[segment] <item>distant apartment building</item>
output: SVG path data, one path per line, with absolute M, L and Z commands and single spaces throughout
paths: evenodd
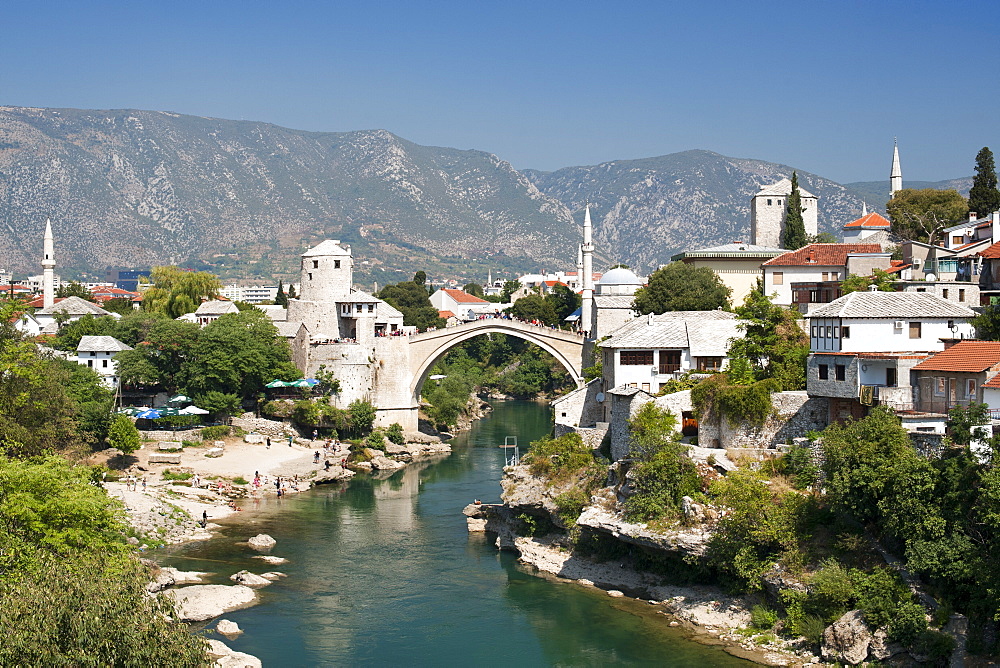
M 240 301 L 252 304 L 258 304 L 268 301 L 274 301 L 277 295 L 278 286 L 249 286 L 229 285 L 223 287 L 220 291 L 220 296 L 233 301 Z

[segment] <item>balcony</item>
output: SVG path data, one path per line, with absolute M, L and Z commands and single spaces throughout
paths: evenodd
M 680 363 L 668 363 L 666 364 L 659 364 L 658 369 L 658 374 L 670 374 L 676 372 L 680 370 Z

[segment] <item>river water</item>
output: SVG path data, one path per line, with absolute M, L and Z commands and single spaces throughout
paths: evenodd
M 499 553 L 482 535 L 468 534 L 462 508 L 471 501 L 498 502 L 504 455 L 497 446 L 508 436 L 516 436 L 522 447 L 550 430 L 549 408 L 537 402 L 502 402 L 491 415 L 454 440 L 452 455 L 411 465 L 384 480 L 360 475 L 346 485 L 321 487 L 296 496 L 265 500 L 256 508 L 249 505 L 238 523 L 229 524 L 212 540 L 159 550 L 155 556 L 162 564 L 214 573 L 210 582 L 229 584 L 228 576 L 242 569 L 258 573 L 269 569 L 242 541 L 261 531 L 277 539 L 272 554 L 290 559 L 276 568 L 289 576 L 260 591 L 261 605 L 224 615 L 246 631 L 229 646 L 260 657 L 265 666 L 597 666 L 601 665 L 746 666 L 751 664 L 690 640 L 646 603 L 611 598 L 599 590 L 537 577 L 507 553 Z

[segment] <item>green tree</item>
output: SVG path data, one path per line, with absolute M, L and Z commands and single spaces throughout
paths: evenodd
M 581 296 L 573 291 L 565 285 L 555 285 L 552 291 L 546 297 L 552 304 L 556 314 L 557 320 L 556 324 L 562 324 L 567 316 L 569 316 L 581 306 L 582 300 Z
M 78 297 L 90 302 L 94 301 L 93 295 L 90 290 L 80 283 L 76 281 L 72 281 L 68 283 L 60 286 L 56 290 L 56 298 L 64 298 L 74 296 Z
M 139 449 L 141 445 L 141 437 L 133 422 L 125 415 L 120 414 L 115 416 L 111 423 L 108 433 L 108 443 L 110 447 L 118 449 L 125 454 L 129 454 Z
M 175 266 L 153 267 L 149 280 L 153 285 L 144 292 L 143 307 L 146 311 L 163 313 L 172 318 L 196 311 L 203 299 L 210 299 L 218 297 L 221 284 L 216 276 L 210 273 L 186 271 Z
M 294 284 L 290 284 L 287 293 L 287 297 L 290 299 L 297 298 L 297 296 Z
M 414 284 L 421 286 L 425 285 L 427 277 L 425 272 L 422 270 L 418 270 L 415 274 L 412 280 Z
M 427 292 L 421 285 L 411 281 L 407 281 L 396 284 L 391 284 L 384 287 L 377 295 L 404 314 L 404 325 L 417 327 L 422 330 L 432 327 L 443 327 L 445 323 L 444 319 L 440 318 L 438 311 L 431 303 Z
M 549 325 L 556 324 L 559 320 L 558 315 L 551 301 L 537 294 L 531 294 L 518 300 L 506 311 L 517 318 L 530 321 L 537 320 Z
M 348 409 L 350 417 L 351 431 L 358 437 L 365 435 L 371 431 L 376 417 L 376 407 L 369 402 L 362 400 L 354 400 L 349 404 Z
M 135 312 L 131 299 L 123 297 L 108 299 L 101 306 L 104 310 L 121 315 L 129 314 Z
M 1000 340 L 1000 304 L 993 304 L 984 307 L 980 314 L 974 317 L 971 321 L 976 330 L 976 337 L 982 340 L 995 341 Z
M 108 316 L 97 316 L 88 314 L 76 320 L 68 322 L 60 327 L 53 345 L 56 349 L 66 351 L 76 351 L 81 338 L 86 335 L 112 335 L 116 328 L 114 317 Z
M 288 297 L 284 290 L 283 283 L 280 279 L 277 291 L 274 302 L 275 304 L 280 306 L 287 307 L 288 303 Z
M 225 394 L 235 394 L 242 398 L 253 398 L 271 379 L 292 380 L 302 376 L 291 362 L 291 352 L 287 343 L 264 313 L 255 309 L 234 314 L 224 315 L 201 330 L 189 353 L 182 361 L 177 379 L 178 386 L 192 396 L 206 395 L 213 391 Z
M 223 392 L 216 390 L 210 390 L 202 394 L 193 397 L 197 406 L 209 411 L 213 415 L 219 416 L 224 419 L 241 411 L 241 398 L 236 394 Z
M 791 182 L 791 192 L 787 199 L 785 221 L 782 233 L 782 247 L 791 250 L 796 250 L 806 245 L 807 237 L 802 213 L 801 196 L 798 184 L 797 173 L 793 171 Z
M 993 153 L 988 147 L 983 147 L 976 156 L 976 164 L 974 177 L 968 200 L 968 209 L 980 216 L 986 216 L 1000 209 L 1000 192 Z
M 733 309 L 740 319 L 738 326 L 746 333 L 743 337 L 731 341 L 729 352 L 731 371 L 735 370 L 733 360 L 742 359 L 747 361 L 753 369 L 756 381 L 771 378 L 779 381 L 783 390 L 799 390 L 805 388 L 805 370 L 809 349 L 809 339 L 798 323 L 798 312 L 773 304 L 768 296 L 764 295 L 762 282 L 758 280 L 754 288 L 747 296 L 743 305 Z
M 640 314 L 654 313 L 659 314 L 671 311 L 704 311 L 728 308 L 731 290 L 725 286 L 712 269 L 705 267 L 698 267 L 680 262 L 673 262 L 653 272 L 649 277 L 647 286 L 639 289 L 635 294 L 634 307 Z
M 463 291 L 471 295 L 476 296 L 482 298 L 484 297 L 484 292 L 482 286 L 476 283 L 468 283 L 463 287 Z
M 913 240 L 933 244 L 939 232 L 945 228 L 959 223 L 968 216 L 968 203 L 956 190 L 914 189 L 902 189 L 895 194 L 886 207 L 893 234 L 905 240 Z
M 633 493 L 625 502 L 625 512 L 627 517 L 633 520 L 647 521 L 677 514 L 683 496 L 694 494 L 700 490 L 700 480 L 693 462 L 687 454 L 688 447 L 679 441 L 676 418 L 668 411 L 648 402 L 641 407 L 634 417 L 628 420 L 631 455 L 636 461 L 631 477 Z
M 847 294 L 858 291 L 869 291 L 873 285 L 879 291 L 891 292 L 895 290 L 893 283 L 894 279 L 890 274 L 880 269 L 874 269 L 870 276 L 861 276 L 852 274 L 842 281 L 841 288 L 843 294 Z
M 518 280 L 508 280 L 502 285 L 499 303 L 510 303 L 512 295 L 516 292 L 521 289 L 522 286 Z

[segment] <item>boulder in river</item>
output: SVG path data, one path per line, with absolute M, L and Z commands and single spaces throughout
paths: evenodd
M 252 558 L 261 560 L 270 565 L 277 565 L 287 563 L 288 559 L 276 556 L 266 555 L 259 555 L 252 557 Z
M 271 584 L 271 580 L 265 577 L 243 570 L 231 576 L 230 579 L 240 585 L 255 588 L 265 587 Z
M 269 550 L 276 545 L 276 541 L 270 536 L 266 534 L 259 534 L 249 539 L 248 543 L 250 547 L 256 550 Z
M 231 611 L 251 606 L 257 603 L 257 593 L 249 587 L 241 585 L 230 586 L 224 585 L 196 585 L 169 590 L 164 594 L 175 603 L 181 621 L 205 621 Z
M 823 636 L 822 655 L 825 660 L 846 663 L 852 665 L 858 665 L 866 659 L 873 636 L 866 623 L 860 610 L 853 610 L 846 613 L 835 622 L 825 629 Z
M 235 637 L 243 633 L 243 630 L 239 627 L 237 623 L 232 621 L 223 619 L 218 622 L 216 626 L 216 631 L 230 639 Z
M 241 652 L 236 652 L 220 641 L 212 639 L 208 639 L 209 648 L 206 655 L 215 660 L 214 666 L 218 668 L 262 668 L 262 663 L 257 657 Z

